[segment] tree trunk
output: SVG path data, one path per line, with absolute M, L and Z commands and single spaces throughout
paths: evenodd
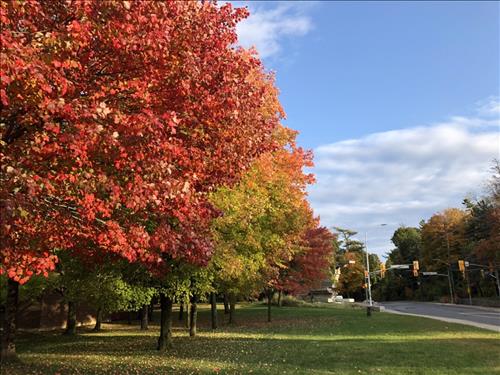
M 191 299 L 190 320 L 189 335 L 192 337 L 196 336 L 197 322 L 197 296 L 193 295 Z
M 160 351 L 165 351 L 172 347 L 172 307 L 173 303 L 171 298 L 162 293 L 160 296 L 161 313 L 160 326 L 160 336 L 158 341 L 158 345 L 157 349 Z
M 1 342 L 0 361 L 5 362 L 16 358 L 15 338 L 16 330 L 16 319 L 18 305 L 19 293 L 19 283 L 9 278 L 7 286 L 7 295 L 5 312 L 2 324 L 3 328 Z
M 76 303 L 72 301 L 69 301 L 67 305 L 68 307 L 68 312 L 66 328 L 65 333 L 67 335 L 75 335 L 76 333 L 76 327 L 77 323 L 76 318 Z
M 216 330 L 217 328 L 217 310 L 216 299 L 216 295 L 213 291 L 212 293 L 210 293 L 211 312 L 211 316 L 212 330 Z
M 97 309 L 96 316 L 96 321 L 95 326 L 93 330 L 97 332 L 101 331 L 102 317 L 102 310 L 100 307 Z
M 148 305 L 146 304 L 144 304 L 141 309 L 141 330 L 148 330 Z
M 148 311 L 148 320 L 149 322 L 153 322 L 154 303 L 154 300 L 152 300 L 149 306 Z
M 233 294 L 232 293 L 229 297 L 229 323 L 231 324 L 235 323 L 235 314 L 236 296 Z
M 278 295 L 278 307 L 281 307 L 282 305 L 282 290 L 279 290 Z
M 185 308 L 184 315 L 185 328 L 189 329 L 190 325 L 190 305 L 188 302 L 184 304 Z
M 184 310 L 184 304 L 185 303 L 181 302 L 179 308 L 178 320 L 181 321 L 183 320 Z
M 273 291 L 272 289 L 269 289 L 267 292 L 268 297 L 267 319 L 268 322 L 271 322 L 271 307 L 272 303 Z
M 224 314 L 229 314 L 230 312 L 229 299 L 227 294 L 225 292 L 223 296 L 224 310 Z

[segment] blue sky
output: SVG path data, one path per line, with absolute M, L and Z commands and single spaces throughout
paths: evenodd
M 448 206 L 458 206 L 465 195 L 480 194 L 492 159 L 500 157 L 499 120 L 499 33 L 500 4 L 496 2 L 236 2 L 250 7 L 251 16 L 239 26 L 238 32 L 242 46 L 255 45 L 268 68 L 276 72 L 282 103 L 287 114 L 286 125 L 300 131 L 299 144 L 315 151 L 317 184 L 309 190 L 311 204 L 326 226 L 346 226 L 363 233 L 368 231 L 368 245 L 371 251 L 382 254 L 391 248 L 390 236 L 399 224 L 413 225 Z M 380 228 L 379 223 L 390 224 Z

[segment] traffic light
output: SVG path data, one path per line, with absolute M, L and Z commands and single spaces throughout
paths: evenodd
M 381 278 L 384 278 L 385 277 L 386 267 L 384 263 L 383 262 L 380 266 L 380 272 Z
M 418 277 L 419 265 L 419 264 L 418 260 L 414 260 L 416 261 L 413 261 L 413 275 L 414 277 Z

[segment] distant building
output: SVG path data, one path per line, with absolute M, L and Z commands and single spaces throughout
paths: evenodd
M 310 290 L 306 297 L 310 302 L 334 302 L 337 294 L 335 290 L 334 291 L 334 286 L 331 280 L 323 280 L 319 288 Z

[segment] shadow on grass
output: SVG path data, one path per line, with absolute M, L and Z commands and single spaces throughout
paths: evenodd
M 20 351 L 21 358 L 25 363 L 17 363 L 12 368 L 21 370 L 25 369 L 27 373 L 37 372 L 47 374 L 59 372 L 70 361 L 72 366 L 70 371 L 85 373 L 114 373 L 122 367 L 139 368 L 141 373 L 155 372 L 164 369 L 168 373 L 172 372 L 172 363 L 181 362 L 184 371 L 199 363 L 206 363 L 209 370 L 212 363 L 227 369 L 236 371 L 233 364 L 238 364 L 238 371 L 245 372 L 251 369 L 255 372 L 272 372 L 271 368 L 279 364 L 284 368 L 293 368 L 296 372 L 340 370 L 342 374 L 354 369 L 366 371 L 376 368 L 422 368 L 430 364 L 434 368 L 456 373 L 491 373 L 498 364 L 496 357 L 500 349 L 500 345 L 492 339 L 466 339 L 458 343 L 454 340 L 443 339 L 394 341 L 382 339 L 378 340 L 336 339 L 325 340 L 261 337 L 263 338 L 235 337 L 214 337 L 207 333 L 195 338 L 180 336 L 175 338 L 175 347 L 167 353 L 161 354 L 155 350 L 156 337 L 131 335 L 99 335 L 95 334 L 61 338 L 49 337 L 45 340 Z
M 378 314 L 369 319 L 362 312 L 337 309 L 300 309 L 274 309 L 274 323 L 265 323 L 265 309 L 252 308 L 238 311 L 238 319 L 245 325 L 222 325 L 220 330 L 213 332 L 206 329 L 209 325 L 208 311 L 202 311 L 200 315 L 200 334 L 194 338 L 189 337 L 181 322 L 174 320 L 174 349 L 162 354 L 155 350 L 159 327 L 154 323 L 149 331 L 140 331 L 136 325 L 106 324 L 101 334 L 84 329 L 75 337 L 62 336 L 58 333 L 23 334 L 17 343 L 21 361 L 2 369 L 2 374 L 127 374 L 213 373 L 218 371 L 233 373 L 298 373 L 303 374 L 335 372 L 345 374 L 364 372 L 394 374 L 489 374 L 498 373 L 500 345 L 494 334 L 457 325 L 417 318 Z

